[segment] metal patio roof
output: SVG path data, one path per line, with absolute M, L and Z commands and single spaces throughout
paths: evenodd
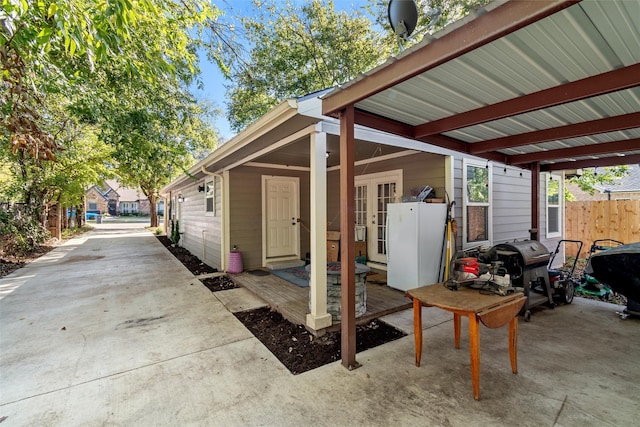
M 327 94 L 323 100 L 323 114 L 335 115 L 353 105 L 356 123 L 481 157 L 527 168 L 537 162 L 542 170 L 558 170 L 635 163 L 640 163 L 640 0 L 568 1 L 553 0 L 513 1 L 495 2 L 437 33 L 380 66 Z

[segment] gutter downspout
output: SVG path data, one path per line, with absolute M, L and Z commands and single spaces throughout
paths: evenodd
M 224 216 L 225 209 L 224 202 L 225 198 L 221 196 L 221 210 L 223 213 L 221 217 L 221 228 L 222 232 L 220 238 L 221 242 L 220 261 L 221 271 L 226 271 L 225 255 L 226 251 L 224 250 L 225 246 L 225 238 L 224 240 L 227 219 L 225 214 Z M 221 189 L 223 192 L 224 186 L 223 187 L 224 180 L 223 175 L 206 170 L 205 166 L 202 164 L 200 171 L 206 175 L 215 177 L 220 179 L 221 183 Z M 204 244 L 204 230 L 203 232 L 203 246 Z

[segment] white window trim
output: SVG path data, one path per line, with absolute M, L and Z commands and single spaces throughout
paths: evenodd
M 544 171 L 543 175 L 545 179 L 545 196 L 546 238 L 553 238 L 562 237 L 563 231 L 563 215 L 564 183 L 561 176 L 549 173 Z M 549 187 L 548 183 L 551 179 L 559 181 L 558 196 L 558 203 L 557 205 L 549 203 L 549 192 L 548 194 Z M 549 213 L 549 207 L 558 207 L 558 225 L 557 223 L 558 232 L 550 232 L 549 221 L 550 218 Z
M 478 247 L 478 246 L 489 247 L 493 245 L 492 241 L 493 233 L 493 170 L 491 162 L 471 159 L 463 158 L 462 165 L 462 205 L 463 224 L 462 241 L 464 249 Z M 488 181 L 489 189 L 488 193 L 489 203 L 468 202 L 467 198 L 467 166 L 479 167 L 488 169 Z M 467 206 L 487 206 L 488 210 L 487 227 L 488 240 L 468 242 L 467 229 Z
M 216 177 L 212 177 L 212 180 L 205 180 L 204 183 L 205 190 L 204 195 L 204 208 L 205 216 L 214 217 L 216 216 Z M 207 203 L 208 199 L 212 199 L 212 203 L 213 209 L 212 211 L 207 211 Z M 210 183 L 212 186 L 212 194 L 208 194 L 208 186 Z

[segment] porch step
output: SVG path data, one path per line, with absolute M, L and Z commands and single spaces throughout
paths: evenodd
M 305 265 L 305 263 L 301 260 L 297 260 L 293 259 L 295 260 L 291 260 L 275 261 L 267 262 L 266 267 L 271 270 L 283 269 L 288 268 L 299 267 Z

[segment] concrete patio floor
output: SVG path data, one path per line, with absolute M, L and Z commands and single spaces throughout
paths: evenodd
M 518 375 L 511 374 L 507 345 L 507 330 L 481 328 L 481 401 L 475 401 L 472 395 L 466 322 L 463 318 L 461 350 L 454 350 L 452 316 L 435 308 L 423 309 L 425 347 L 420 368 L 415 367 L 411 309 L 388 316 L 384 320 L 410 333 L 407 337 L 358 354 L 362 367 L 349 372 L 337 362 L 299 375 L 292 375 L 231 313 L 265 304 L 242 289 L 211 293 L 140 224 L 99 224 L 94 231 L 74 239 L 0 281 L 0 424 L 4 426 L 188 426 L 301 426 L 612 426 L 635 425 L 640 410 L 640 319 L 620 320 L 615 313 L 623 307 L 576 298 L 572 305 L 536 311 L 530 323 L 519 322 Z

